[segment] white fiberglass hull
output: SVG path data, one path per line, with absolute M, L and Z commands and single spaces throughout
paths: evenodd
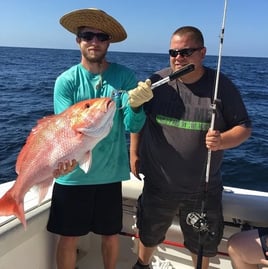
M 37 206 L 37 198 L 34 191 L 29 191 L 25 197 L 25 204 L 27 223 L 27 230 L 25 231 L 18 219 L 12 216 L 8 217 L 0 217 L 0 269 L 7 269 L 25 268 L 30 269 L 56 269 L 55 262 L 55 252 L 57 237 L 47 232 L 46 227 L 50 204 L 51 191 L 47 196 L 44 202 L 39 206 Z M 264 213 L 267 206 L 268 198 L 268 193 L 235 188 L 225 187 L 223 198 L 224 214 L 226 223 L 224 235 L 219 250 L 219 254 L 215 257 L 211 259 L 211 268 L 231 269 L 231 263 L 226 251 L 226 244 L 229 236 L 236 232 L 240 231 L 240 225 L 247 224 L 253 226 L 268 226 L 268 215 Z M 123 182 L 123 190 L 124 222 L 122 233 L 120 236 L 120 257 L 117 269 L 130 269 L 136 259 L 137 244 L 138 240 L 137 235 L 137 230 L 135 226 L 136 208 L 136 200 L 142 189 L 142 182 L 132 177 L 131 180 Z M 183 240 L 178 223 L 178 219 L 174 219 L 174 221 L 168 232 L 165 242 L 159 246 L 152 263 L 152 268 L 166 269 L 177 268 L 184 269 L 193 268 L 189 253 L 183 246 Z M 100 237 L 93 234 L 90 234 L 81 238 L 78 251 L 77 268 L 82 269 L 86 269 L 90 268 L 99 269 L 103 268 L 100 252 Z M 13 183 L 13 181 L 0 185 L 0 197 Z

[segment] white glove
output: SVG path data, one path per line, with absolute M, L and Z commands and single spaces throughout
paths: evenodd
M 152 80 L 148 79 L 144 82 L 141 82 L 141 80 L 138 84 L 138 87 L 129 91 L 128 90 L 129 98 L 129 103 L 132 108 L 136 108 L 140 106 L 144 103 L 149 101 L 149 100 L 153 98 L 153 93 L 151 89 L 151 81 Z

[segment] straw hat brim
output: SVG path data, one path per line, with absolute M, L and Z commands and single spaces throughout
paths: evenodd
M 103 11 L 99 9 L 93 8 L 89 8 L 87 9 L 82 9 L 73 11 L 62 16 L 60 20 L 60 24 L 69 31 L 76 35 L 78 28 L 83 26 L 93 28 L 99 30 L 108 34 L 111 36 L 110 42 L 119 42 L 127 38 L 127 34 L 125 30 L 121 24 L 116 20 L 112 17 Z

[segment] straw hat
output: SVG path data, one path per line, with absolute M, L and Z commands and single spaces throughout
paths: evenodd
M 64 15 L 60 20 L 60 24 L 69 31 L 77 35 L 77 29 L 83 26 L 92 28 L 97 29 L 110 35 L 111 37 L 110 42 L 119 42 L 126 39 L 127 35 L 126 31 L 120 23 L 112 17 L 103 11 L 99 9 L 93 8 L 86 9 L 82 9 L 73 11 Z

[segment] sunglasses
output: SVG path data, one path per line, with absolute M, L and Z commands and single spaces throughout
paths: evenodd
M 179 55 L 183 57 L 188 57 L 190 56 L 196 51 L 203 49 L 203 47 L 198 47 L 200 48 L 187 48 L 179 50 L 177 49 L 169 49 L 169 55 L 172 57 L 177 57 Z
M 94 37 L 96 37 L 98 41 L 105 42 L 103 41 L 107 41 L 111 39 L 110 35 L 109 35 L 105 33 L 101 33 L 87 32 L 82 32 L 77 34 L 78 38 L 80 38 L 86 41 L 92 41 Z

